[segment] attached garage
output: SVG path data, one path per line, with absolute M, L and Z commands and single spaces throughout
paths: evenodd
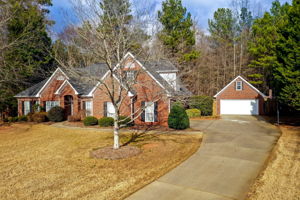
M 253 86 L 250 83 L 240 76 L 238 76 L 214 96 L 217 102 L 217 114 L 222 115 L 260 115 L 264 113 L 264 109 L 263 108 L 264 104 L 264 100 L 266 96 Z

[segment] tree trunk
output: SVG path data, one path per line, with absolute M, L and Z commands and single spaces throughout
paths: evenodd
M 114 121 L 114 144 L 113 148 L 115 149 L 119 149 L 120 148 L 119 139 L 119 127 L 118 120 L 118 116 L 119 115 L 115 114 Z
M 234 71 L 233 69 L 234 73 L 233 71 L 234 76 L 233 77 L 237 76 L 236 75 L 236 46 L 235 41 L 233 47 L 234 45 L 234 54 L 233 58 L 234 62 Z

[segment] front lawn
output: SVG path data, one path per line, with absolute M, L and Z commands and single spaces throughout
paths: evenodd
M 83 130 L 59 128 L 42 124 L 37 125 L 23 124 L 14 124 L 12 127 L 0 126 L 0 199 L 41 199 L 45 200 L 62 199 L 122 199 L 140 188 L 156 179 L 170 170 L 189 157 L 198 149 L 201 139 L 201 134 L 194 135 L 184 135 L 176 134 L 172 135 L 154 134 L 147 134 L 130 144 L 142 148 L 142 153 L 134 157 L 121 160 L 98 160 L 90 157 L 89 152 L 95 148 L 111 145 L 113 140 L 111 133 L 104 133 L 97 130 Z M 122 142 L 127 142 L 130 138 L 130 133 L 121 135 Z

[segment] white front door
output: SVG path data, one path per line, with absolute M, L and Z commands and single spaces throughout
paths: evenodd
M 220 100 L 220 114 L 223 115 L 258 115 L 259 113 L 259 100 L 257 99 L 249 99 L 245 100 Z

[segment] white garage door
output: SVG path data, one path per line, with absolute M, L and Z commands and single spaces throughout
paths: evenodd
M 248 100 L 221 100 L 220 103 L 220 111 L 221 115 L 258 115 L 259 113 L 259 100 L 257 99 L 250 99 Z

